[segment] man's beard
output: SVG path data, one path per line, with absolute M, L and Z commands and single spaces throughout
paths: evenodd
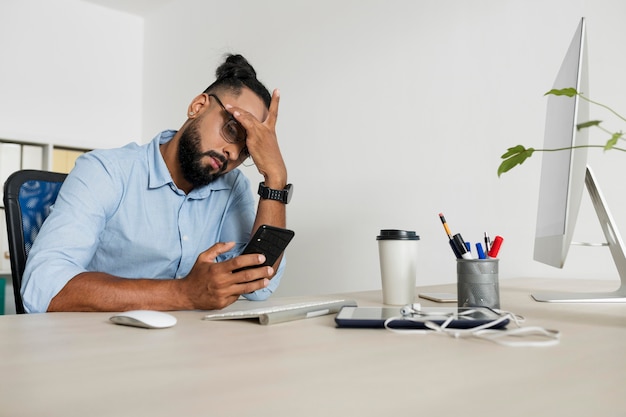
M 228 162 L 224 156 L 214 151 L 210 151 L 202 153 L 200 149 L 201 139 L 195 121 L 183 131 L 179 142 L 178 153 L 178 158 L 182 173 L 185 179 L 195 187 L 205 186 L 220 176 L 226 171 Z M 208 156 L 218 159 L 222 164 L 218 172 L 212 172 L 213 168 L 208 164 L 203 164 L 201 160 Z

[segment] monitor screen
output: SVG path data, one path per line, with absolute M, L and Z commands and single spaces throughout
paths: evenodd
M 563 267 L 570 245 L 584 186 L 587 157 L 587 148 L 554 152 L 543 152 L 535 240 L 534 259 L 556 267 Z M 588 144 L 588 129 L 577 130 L 576 125 L 588 121 L 588 102 L 577 97 L 549 95 L 546 116 L 544 142 L 544 149 L 556 149 Z M 582 19 L 575 33 L 553 85 L 554 90 L 573 87 L 588 97 L 585 21 Z

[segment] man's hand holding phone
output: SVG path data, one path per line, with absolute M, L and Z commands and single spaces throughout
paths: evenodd
M 204 310 L 221 309 L 233 303 L 243 294 L 250 293 L 266 287 L 275 272 L 273 266 L 282 254 L 294 235 L 293 231 L 263 224 L 258 229 L 239 256 L 224 262 L 215 262 L 218 256 L 233 249 L 235 242 L 218 243 L 199 255 L 193 268 L 184 280 L 184 291 L 191 303 L 193 309 L 200 309 Z
M 274 268 L 262 265 L 267 261 L 263 254 L 252 254 L 241 256 L 222 262 L 215 262 L 218 256 L 230 250 L 236 245 L 233 241 L 227 243 L 218 243 L 199 255 L 191 271 L 181 282 L 185 296 L 189 299 L 190 309 L 212 310 L 221 309 L 233 303 L 243 294 L 250 293 L 266 287 L 269 283 L 269 278 L 274 275 Z M 241 272 L 234 273 L 237 268 Z

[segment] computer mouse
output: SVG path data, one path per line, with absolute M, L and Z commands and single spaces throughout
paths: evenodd
M 165 312 L 150 310 L 130 310 L 132 311 L 120 312 L 110 317 L 110 321 L 116 324 L 145 328 L 154 329 L 166 328 L 174 326 L 177 322 L 177 318 Z

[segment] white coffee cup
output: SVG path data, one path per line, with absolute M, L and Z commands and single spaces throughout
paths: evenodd
M 377 237 L 379 252 L 380 270 L 381 274 L 383 298 L 383 303 L 390 305 L 404 305 L 413 303 L 415 298 L 416 276 L 417 275 L 418 245 L 420 238 L 414 231 L 408 231 L 392 229 L 383 229 Z

